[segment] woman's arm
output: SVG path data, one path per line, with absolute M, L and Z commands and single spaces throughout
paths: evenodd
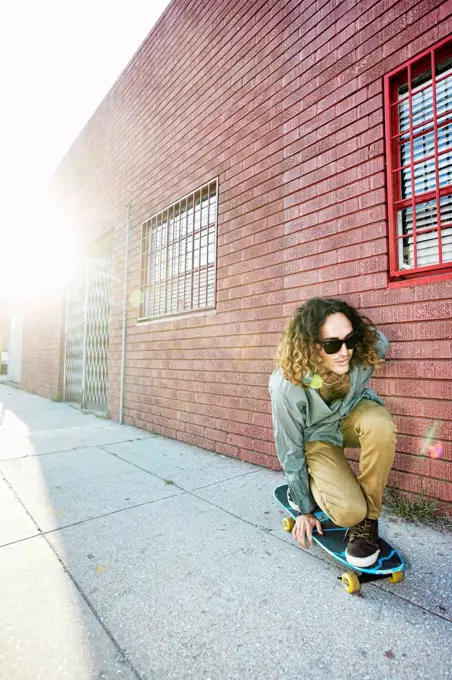
M 275 443 L 278 457 L 285 474 L 293 500 L 300 508 L 303 514 L 308 514 L 312 512 L 316 505 L 310 490 L 309 477 L 304 451 L 303 437 L 304 421 L 304 414 L 297 405 L 291 404 L 283 394 L 276 392 L 271 394 L 272 402 L 272 413 Z

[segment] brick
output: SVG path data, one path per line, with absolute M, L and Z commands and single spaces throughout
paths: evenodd
M 49 293 L 37 300 L 30 301 L 25 308 L 22 354 L 21 388 L 51 399 L 61 399 L 63 395 L 63 359 L 64 337 L 64 300 L 61 293 Z

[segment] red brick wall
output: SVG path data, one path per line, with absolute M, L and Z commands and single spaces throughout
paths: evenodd
M 365 311 L 392 341 L 391 360 L 373 381 L 394 414 L 400 430 L 397 459 L 390 483 L 452 503 L 452 444 L 450 386 L 452 281 L 388 290 L 388 256 L 383 129 L 383 75 L 452 32 L 452 4 L 444 1 L 319 1 L 175 0 L 75 143 L 55 176 L 55 190 L 86 244 L 115 228 L 113 302 L 110 349 L 109 409 L 112 416 L 118 417 L 120 372 L 122 279 L 125 243 L 124 204 L 131 201 L 133 218 L 129 264 L 128 294 L 137 291 L 141 221 L 210 179 L 219 176 L 218 291 L 217 314 L 139 325 L 132 302 L 128 311 L 125 422 L 264 466 L 278 467 L 274 451 L 267 384 L 280 334 L 294 308 L 312 295 L 338 295 Z M 444 456 L 440 461 L 420 456 L 423 437 L 434 420 L 440 421 L 439 437 L 445 444 Z
M 62 295 L 56 293 L 43 295 L 39 300 L 34 300 L 28 304 L 24 314 L 24 322 L 22 356 L 21 388 L 51 399 L 62 399 L 62 383 L 63 375 L 62 352 L 64 344 L 64 309 Z

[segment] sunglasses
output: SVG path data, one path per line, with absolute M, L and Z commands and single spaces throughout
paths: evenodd
M 343 344 L 345 344 L 348 350 L 355 348 L 358 342 L 358 337 L 354 334 L 352 334 L 346 338 L 342 340 L 338 339 L 333 339 L 325 341 L 320 343 L 324 349 L 325 353 L 329 355 L 337 353 L 341 350 Z

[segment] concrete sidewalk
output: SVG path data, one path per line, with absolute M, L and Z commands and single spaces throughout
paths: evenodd
M 282 475 L 177 442 L 80 413 L 76 410 L 0 384 L 0 678 L 15 680 L 198 679 L 384 679 L 410 680 L 451 678 L 452 609 L 452 535 L 385 516 L 381 532 L 403 552 L 409 568 L 402 584 L 364 584 L 360 595 L 346 595 L 339 582 L 341 568 L 317 547 L 304 553 L 281 527 L 282 514 L 272 496 L 274 487 L 283 481 Z

